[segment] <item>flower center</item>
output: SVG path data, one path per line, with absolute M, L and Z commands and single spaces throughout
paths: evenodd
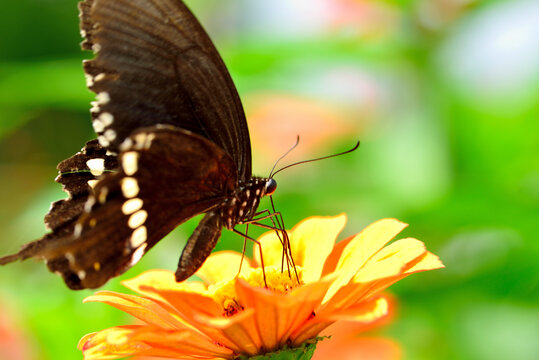
M 299 285 L 294 272 L 282 271 L 280 267 L 272 266 L 268 266 L 263 273 L 261 268 L 253 269 L 246 274 L 240 275 L 240 278 L 246 281 L 251 285 L 257 287 L 266 288 L 274 292 L 285 294 L 290 290 L 301 284 L 302 272 L 302 267 L 296 266 L 297 277 L 301 280 Z M 237 296 L 235 286 L 237 278 L 211 285 L 208 290 L 216 302 L 222 306 L 224 310 L 223 315 L 227 317 L 236 314 L 244 309 Z

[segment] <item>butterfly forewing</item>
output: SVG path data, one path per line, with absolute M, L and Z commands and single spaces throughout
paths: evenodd
M 81 3 L 81 29 L 86 36 L 83 47 L 93 49 L 96 53 L 96 58 L 85 63 L 89 88 L 97 94 L 97 100 L 93 109 L 93 122 L 101 144 L 113 151 L 117 152 L 121 143 L 135 128 L 163 123 L 183 128 L 207 138 L 225 150 L 235 162 L 240 178 L 247 179 L 251 174 L 251 156 L 248 130 L 241 102 L 225 65 L 202 27 L 181 1 L 173 0 L 94 0 Z

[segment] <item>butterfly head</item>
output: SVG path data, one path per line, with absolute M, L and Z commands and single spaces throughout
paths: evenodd
M 268 178 L 266 181 L 264 188 L 264 196 L 271 196 L 275 191 L 277 187 L 277 182 L 272 178 Z

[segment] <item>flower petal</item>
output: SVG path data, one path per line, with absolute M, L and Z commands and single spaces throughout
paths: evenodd
M 253 355 L 259 354 L 262 344 L 259 332 L 257 331 L 254 319 L 255 313 L 253 309 L 246 309 L 233 316 L 227 318 L 223 317 L 207 317 L 203 315 L 196 316 L 199 323 L 207 327 L 209 331 L 219 331 L 221 334 L 213 336 L 221 336 L 234 345 L 228 345 L 229 348 L 233 349 L 238 353 Z
M 179 329 L 186 328 L 186 326 L 179 317 L 171 312 L 172 309 L 166 309 L 161 305 L 153 300 L 136 296 L 106 291 L 101 291 L 84 299 L 83 302 L 102 302 L 111 305 L 131 315 L 148 324 L 167 329 Z
M 343 251 L 336 268 L 339 273 L 339 277 L 334 283 L 326 295 L 324 302 L 327 302 L 343 286 L 347 284 L 360 269 L 364 266 L 367 261 L 408 225 L 394 219 L 382 219 L 370 225 L 353 238 L 347 245 Z
M 336 321 L 342 320 L 368 324 L 378 320 L 386 315 L 389 307 L 388 302 L 384 297 L 380 296 L 357 304 L 356 306 L 349 307 L 343 310 L 337 311 L 320 311 L 300 328 L 292 334 L 291 339 L 294 344 L 300 344 L 307 340 L 316 336 L 324 329 Z
M 392 264 L 388 264 L 388 270 L 380 270 L 379 275 L 388 275 L 393 271 L 393 275 L 377 279 L 374 277 L 371 281 L 365 282 L 356 282 L 357 278 L 351 283 L 341 287 L 333 297 L 324 304 L 324 311 L 335 311 L 349 307 L 382 291 L 398 281 L 413 273 L 436 269 L 444 267 L 437 256 L 429 252 L 425 252 L 417 256 L 421 251 L 421 246 L 417 246 L 416 251 L 405 251 L 398 261 Z M 408 239 L 404 239 L 406 243 L 415 243 Z M 371 276 L 368 268 L 366 278 Z M 392 261 L 395 259 L 389 258 L 387 259 Z M 398 265 L 400 261 L 403 265 Z
M 122 285 L 123 285 L 131 290 L 143 295 L 156 299 L 163 300 L 159 295 L 159 290 L 167 290 L 184 291 L 205 294 L 207 288 L 205 284 L 201 282 L 185 281 L 178 284 L 175 280 L 175 276 L 173 272 L 166 270 L 156 269 L 158 270 L 152 270 L 146 271 L 134 278 L 122 281 Z M 153 291 L 146 291 L 151 288 Z
M 404 270 L 406 265 L 423 255 L 426 251 L 424 243 L 416 239 L 410 238 L 406 238 L 394 242 L 381 250 L 368 261 L 363 268 L 359 270 L 352 280 L 355 282 L 362 282 L 364 283 L 393 276 L 400 275 Z
M 195 275 L 196 275 L 203 279 L 207 284 L 215 284 L 224 281 L 230 280 L 237 276 L 241 265 L 241 274 L 247 274 L 251 269 L 250 260 L 236 252 L 230 251 L 219 251 L 221 252 L 212 253 L 206 260 L 202 266 Z
M 311 217 L 301 222 L 292 230 L 291 243 L 293 257 L 296 264 L 303 267 L 303 274 L 302 279 L 306 284 L 320 279 L 325 261 L 328 256 L 331 252 L 338 236 L 343 229 L 347 221 L 345 213 L 334 217 Z
M 407 275 L 414 273 L 419 272 L 437 269 L 443 268 L 445 267 L 439 258 L 439 257 L 430 252 L 427 251 L 419 262 L 408 269 L 406 269 L 404 273 Z
M 348 244 L 356 236 L 351 236 L 343 240 L 337 242 L 334 246 L 331 252 L 326 259 L 323 267 L 322 276 L 327 275 L 335 271 L 340 258 L 345 248 Z
M 254 310 L 255 318 L 255 328 L 259 335 L 264 349 L 271 350 L 285 343 L 289 335 L 298 327 L 311 317 L 313 312 L 321 302 L 330 284 L 329 282 L 318 282 L 305 285 L 292 290 L 286 294 L 275 293 L 263 288 L 253 287 L 241 279 L 236 282 L 236 289 L 240 302 L 245 308 Z
M 226 346 L 235 351 L 239 351 L 235 344 L 226 338 L 219 329 L 213 328 L 208 324 L 207 319 L 220 319 L 224 321 L 231 321 L 232 318 L 223 317 L 224 309 L 219 305 L 209 296 L 197 293 L 185 291 L 164 290 L 147 287 L 141 285 L 141 289 L 146 292 L 150 293 L 155 292 L 158 296 L 163 298 L 166 303 L 170 304 L 185 321 L 215 341 Z
M 137 355 L 154 356 L 159 356 L 173 358 L 196 359 L 208 359 L 228 357 L 232 357 L 233 351 L 213 342 L 199 333 L 189 330 L 167 330 L 149 326 L 138 326 L 134 325 L 110 328 L 99 332 L 87 335 L 80 340 L 78 348 L 83 351 L 85 360 L 93 360 L 114 359 Z
M 209 359 L 220 358 L 234 358 L 234 352 L 220 344 L 216 343 L 207 337 L 197 332 L 188 330 L 182 330 L 170 331 L 147 327 L 144 332 L 140 331 L 135 334 L 132 339 L 135 341 L 140 341 L 151 346 L 152 350 L 146 350 L 142 353 L 145 355 L 174 357 L 174 359 L 181 358 L 189 358 L 198 359 L 205 358 Z
M 334 312 L 325 317 L 329 320 L 336 321 L 353 321 L 359 323 L 371 323 L 387 315 L 389 308 L 387 300 L 383 297 L 379 297 L 371 300 L 363 302 L 339 312 Z M 320 318 L 324 315 L 320 314 Z
M 138 354 L 144 349 L 150 349 L 149 345 L 135 343 L 128 340 L 131 334 L 144 326 L 139 326 L 133 325 L 131 326 L 122 326 L 110 328 L 98 332 L 85 335 L 79 342 L 78 349 L 82 351 L 84 355 L 84 360 L 100 360 L 115 359 Z

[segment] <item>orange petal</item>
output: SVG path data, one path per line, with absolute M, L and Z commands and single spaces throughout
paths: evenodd
M 364 293 L 364 297 L 369 297 L 387 288 L 396 282 L 414 273 L 437 269 L 445 267 L 441 262 L 437 256 L 429 252 L 427 252 L 422 255 L 406 265 L 404 271 L 400 275 L 379 280 L 372 282 L 369 287 L 369 291 Z
M 130 336 L 136 331 L 145 326 L 122 326 L 110 328 L 98 332 L 85 335 L 79 342 L 78 349 L 84 352 L 84 360 L 101 360 L 114 359 L 139 354 L 141 350 L 150 348 L 150 346 L 143 344 L 139 344 L 129 341 Z
M 159 290 L 173 290 L 200 293 L 204 294 L 207 288 L 205 284 L 201 282 L 187 281 L 179 283 L 176 282 L 174 273 L 170 271 L 157 269 L 158 270 L 151 270 L 144 272 L 136 277 L 131 279 L 122 281 L 122 285 L 140 294 L 156 299 L 163 300 L 159 295 Z M 154 291 L 147 291 L 150 287 Z
M 248 259 L 239 253 L 231 251 L 219 251 L 221 252 L 212 253 L 206 260 L 202 266 L 197 272 L 196 275 L 203 279 L 207 284 L 215 284 L 224 281 L 230 280 L 237 276 L 241 265 L 241 274 L 246 274 L 252 269 Z
M 363 302 L 355 306 L 348 307 L 347 309 L 337 312 L 333 312 L 327 315 L 322 313 L 319 316 L 331 321 L 353 321 L 359 323 L 371 323 L 385 316 L 388 312 L 388 301 L 383 297 L 379 297 L 368 301 Z
M 143 355 L 162 356 L 166 356 L 175 358 L 191 358 L 195 359 L 204 358 L 234 358 L 234 352 L 220 344 L 216 343 L 200 333 L 188 330 L 181 330 L 169 331 L 161 329 L 147 328 L 144 332 L 140 331 L 135 334 L 132 339 L 150 345 L 152 349 L 143 351 Z
M 331 252 L 338 236 L 344 227 L 347 219 L 345 213 L 334 217 L 311 217 L 301 222 L 292 230 L 291 243 L 293 257 L 296 264 L 303 267 L 302 280 L 306 283 L 314 282 L 320 279 L 326 259 Z
M 341 320 L 367 324 L 376 321 L 384 316 L 388 313 L 388 301 L 383 297 L 377 297 L 345 309 L 335 311 L 324 309 L 319 312 L 292 335 L 291 338 L 294 344 L 298 345 L 309 339 L 319 335 L 321 331 L 334 322 Z
M 122 358 L 126 356 L 140 355 L 161 356 L 176 358 L 204 358 L 208 359 L 218 357 L 232 357 L 233 353 L 231 350 L 214 343 L 202 335 L 191 330 L 165 330 L 148 326 L 124 326 L 111 328 L 95 333 L 87 335 L 80 340 L 78 348 L 83 351 L 85 360 L 97 360 Z
M 370 225 L 353 238 L 344 249 L 336 268 L 339 273 L 339 277 L 332 286 L 323 302 L 326 302 L 343 286 L 348 283 L 359 270 L 364 266 L 366 262 L 401 231 L 408 225 L 394 219 L 382 219 Z
M 330 284 L 329 282 L 318 282 L 305 285 L 292 290 L 287 294 L 279 294 L 263 288 L 253 287 L 244 281 L 240 280 L 236 283 L 236 290 L 240 300 L 246 309 L 254 309 L 256 325 L 256 329 L 259 333 L 264 349 L 273 349 L 284 343 L 292 332 L 304 323 L 311 317 L 313 312 L 321 302 Z
M 406 265 L 416 259 L 422 256 L 426 251 L 425 245 L 419 240 L 411 238 L 407 238 L 396 241 L 381 250 L 368 261 L 363 268 L 359 270 L 352 280 L 355 282 L 362 282 L 364 283 L 393 276 L 400 275 L 404 270 Z
M 437 256 L 429 252 L 425 252 L 405 265 L 396 275 L 363 283 L 351 283 L 341 288 L 325 305 L 326 308 L 333 309 L 346 308 L 356 302 L 359 302 L 372 296 L 382 291 L 398 281 L 408 276 L 413 273 L 436 269 L 444 267 Z
M 170 309 L 166 309 L 161 305 L 153 300 L 136 296 L 106 291 L 101 291 L 84 299 L 84 302 L 102 302 L 111 305 L 139 319 L 148 324 L 167 329 L 181 329 L 186 327 L 176 314 L 172 314 Z
M 209 326 L 205 319 L 222 319 L 225 321 L 230 321 L 224 315 L 224 309 L 219 305 L 211 297 L 202 294 L 187 292 L 153 289 L 141 285 L 141 289 L 149 293 L 154 292 L 159 294 L 167 303 L 171 305 L 184 320 L 215 341 L 228 347 L 233 350 L 239 350 L 234 343 L 227 339 L 220 330 Z
M 201 315 L 197 316 L 197 320 L 213 331 L 220 330 L 220 335 L 233 344 L 230 348 L 234 349 L 237 353 L 255 355 L 259 353 L 262 346 L 259 332 L 256 328 L 256 325 L 254 320 L 255 312 L 253 309 L 245 309 L 237 314 L 229 317 L 212 318 Z
M 441 261 L 438 256 L 435 255 L 428 251 L 419 262 L 408 269 L 406 269 L 405 274 L 410 274 L 418 272 L 426 271 L 431 270 L 443 268 L 445 267 Z
M 353 240 L 354 236 L 351 236 L 347 238 L 336 243 L 331 252 L 327 258 L 324 264 L 323 273 L 322 271 L 322 276 L 324 276 L 335 271 L 336 268 L 343 251 L 350 241 Z

